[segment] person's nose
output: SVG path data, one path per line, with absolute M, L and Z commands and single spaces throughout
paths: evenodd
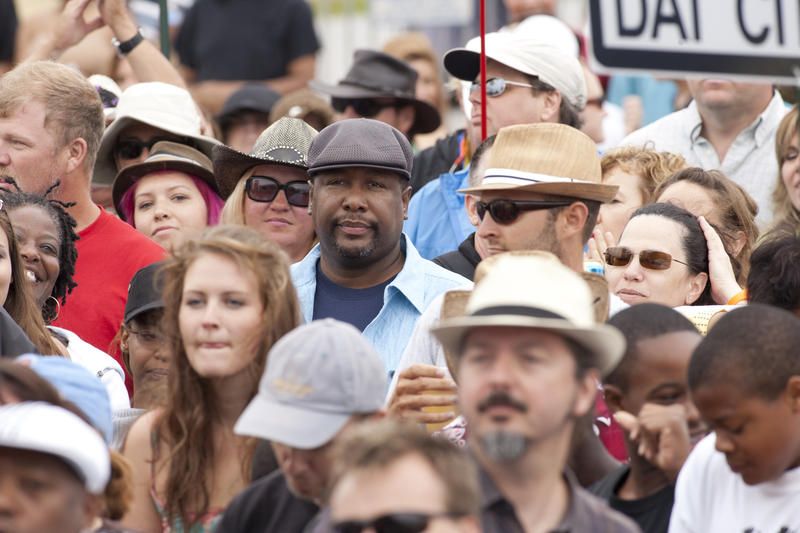
M 358 212 L 366 211 L 368 206 L 366 191 L 357 185 L 348 188 L 342 201 L 342 206 L 346 211 L 351 212 L 357 211 Z
M 685 402 L 687 424 L 690 430 L 694 430 L 698 428 L 705 427 L 705 423 L 703 421 L 699 411 L 691 400 Z
M 155 220 L 162 220 L 166 219 L 170 217 L 170 212 L 165 200 L 156 200 L 154 204 L 153 217 L 154 215 Z
M 496 221 L 492 218 L 490 214 L 487 210 L 481 220 L 477 230 L 478 235 L 482 238 L 488 238 L 495 237 L 500 234 L 499 226 Z
M 19 246 L 20 254 L 22 258 L 25 263 L 36 263 L 40 261 L 39 253 L 34 243 L 29 240 L 19 241 Z
M 11 517 L 19 507 L 20 503 L 17 499 L 17 491 L 14 485 L 13 475 L 3 475 L 0 471 L 0 517 Z
M 481 85 L 478 84 L 470 86 L 469 99 L 470 103 L 474 106 L 478 105 L 479 106 L 481 102 L 481 93 L 480 86 Z
M 733 441 L 727 436 L 725 432 L 715 431 L 716 438 L 715 439 L 715 446 L 716 450 L 722 453 L 727 454 L 733 452 L 735 448 Z
M 286 193 L 286 189 L 282 189 L 278 191 L 278 192 L 272 202 L 270 202 L 269 208 L 275 211 L 279 211 L 284 212 L 289 210 L 290 206 Z
M 347 105 L 345 109 L 341 114 L 341 118 L 344 119 L 359 118 L 363 117 L 359 114 L 358 114 L 352 105 Z
M 203 310 L 202 323 L 203 328 L 208 329 L 216 329 L 219 325 L 219 308 L 217 303 L 210 299 L 206 304 Z
M 629 263 L 624 267 L 624 271 L 623 276 L 625 280 L 632 281 L 641 281 L 643 278 L 643 270 L 639 262 L 638 254 L 634 254 Z

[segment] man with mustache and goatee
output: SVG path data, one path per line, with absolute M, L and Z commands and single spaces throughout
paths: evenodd
M 481 517 L 484 533 L 583 532 L 624 533 L 639 531 L 638 526 L 580 488 L 566 468 L 575 423 L 593 407 L 598 377 L 612 369 L 624 352 L 625 340 L 618 330 L 595 322 L 590 289 L 581 277 L 549 254 L 521 256 L 508 255 L 497 258 L 493 267 L 471 292 L 464 315 L 442 320 L 432 331 L 454 362 L 460 409 L 467 422 L 467 444 L 479 467 L 482 494 Z
M 422 258 L 402 231 L 411 192 L 409 181 L 413 157 L 411 146 L 404 134 L 385 123 L 369 119 L 349 119 L 332 124 L 321 131 L 311 143 L 308 155 L 308 170 L 311 186 L 309 209 L 319 242 L 304 259 L 292 267 L 292 276 L 306 321 L 330 317 L 355 325 L 376 348 L 389 374 L 393 373 L 419 316 L 436 296 L 449 289 L 470 284 L 466 279 Z

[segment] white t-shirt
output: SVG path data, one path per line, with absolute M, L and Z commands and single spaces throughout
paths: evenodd
M 788 471 L 776 480 L 751 486 L 746 484 L 739 475 L 731 471 L 727 464 L 724 454 L 715 450 L 715 435 L 711 434 L 702 440 L 693 450 L 678 476 L 669 530 L 670 533 L 800 533 L 800 467 Z
M 47 327 L 67 338 L 68 342 L 67 348 L 70 360 L 82 366 L 98 377 L 105 387 L 108 393 L 112 412 L 130 408 L 130 399 L 125 384 L 125 374 L 118 362 L 109 355 L 84 341 L 72 331 L 52 326 Z

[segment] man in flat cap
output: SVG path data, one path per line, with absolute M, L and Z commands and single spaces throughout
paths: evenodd
M 489 137 L 505 126 L 541 123 L 559 123 L 578 128 L 581 124 L 580 112 L 586 104 L 586 86 L 582 68 L 572 49 L 564 44 L 557 46 L 551 43 L 562 41 L 548 36 L 565 30 L 562 23 L 554 18 L 544 33 L 531 34 L 519 31 L 487 34 L 486 39 L 486 115 L 481 117 L 480 64 L 479 42 L 474 38 L 465 48 L 452 49 L 444 55 L 444 66 L 453 77 L 472 83 L 469 95 L 471 117 L 467 130 L 471 152 L 462 156 L 468 161 L 481 143 L 481 124 L 485 121 Z M 431 259 L 455 249 L 474 229 L 466 211 L 472 210 L 472 198 L 458 192 L 468 186 L 468 166 L 457 172 L 449 172 L 450 164 L 433 175 L 422 176 L 419 171 L 427 165 L 423 151 L 415 159 L 415 164 L 419 167 L 412 178 L 412 185 L 417 191 L 409 206 L 409 218 L 404 228 L 422 256 Z
M 310 145 L 308 160 L 311 191 L 310 211 L 319 242 L 302 261 L 292 266 L 292 274 L 306 321 L 329 317 L 354 325 L 373 343 L 383 360 L 387 372 L 392 373 L 421 313 L 437 295 L 449 289 L 470 284 L 466 279 L 420 257 L 413 245 L 401 232 L 410 196 L 409 179 L 413 155 L 409 141 L 401 132 L 382 122 L 368 119 L 348 119 L 333 124 L 322 130 Z

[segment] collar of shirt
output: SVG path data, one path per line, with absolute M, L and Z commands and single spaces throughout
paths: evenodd
M 425 287 L 420 281 L 424 276 L 424 261 L 406 235 L 402 233 L 400 243 L 402 252 L 405 256 L 403 267 L 391 283 L 387 286 L 384 299 L 384 303 L 388 300 L 387 296 L 392 291 L 400 292 L 421 314 L 425 308 Z M 294 280 L 298 290 L 310 284 L 316 286 L 316 270 L 321 254 L 320 244 L 318 242 L 307 255 L 298 263 L 292 266 Z M 306 317 L 306 321 L 310 321 L 310 317 Z
M 772 142 L 772 136 L 774 129 L 770 125 L 779 123 L 785 108 L 785 104 L 779 92 L 775 90 L 773 96 L 768 105 L 750 125 L 742 131 L 739 135 L 748 135 L 754 139 L 756 146 L 760 146 L 766 142 Z M 702 128 L 702 119 L 697 108 L 696 101 L 692 100 L 692 102 L 686 107 L 691 143 L 694 144 L 700 139 Z

